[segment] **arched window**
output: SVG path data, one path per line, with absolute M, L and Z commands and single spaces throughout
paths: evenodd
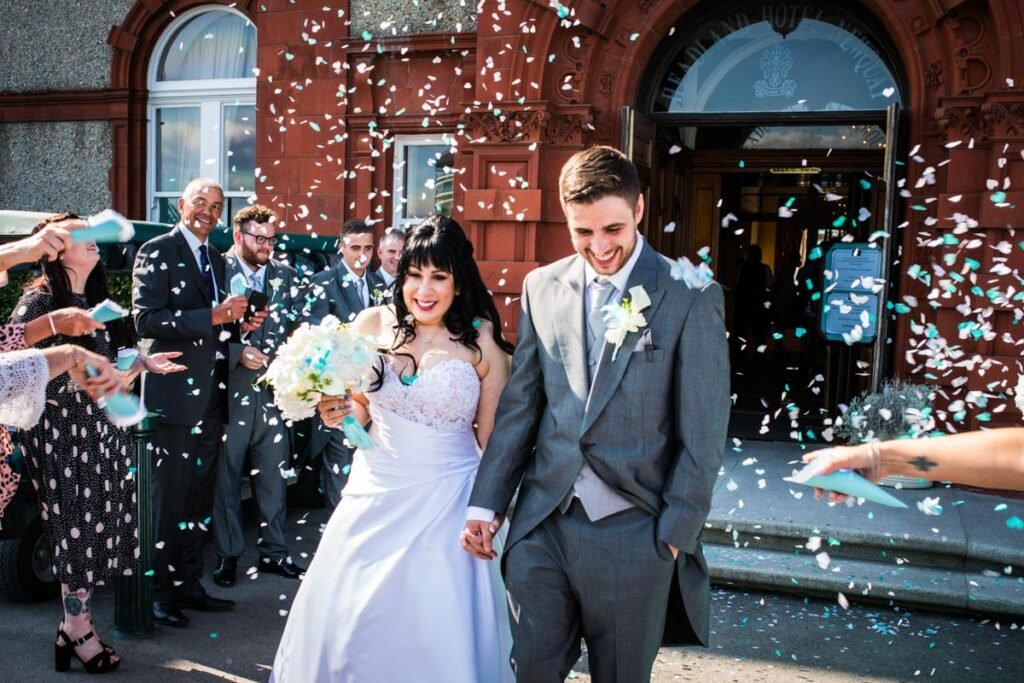
M 786 126 L 786 114 L 825 112 L 878 112 L 901 100 L 901 93 L 878 32 L 842 5 L 828 1 L 803 5 L 761 3 L 739 0 L 705 5 L 707 11 L 681 28 L 680 32 L 665 40 L 666 53 L 648 100 L 650 113 L 691 115 L 764 114 L 764 124 L 742 140 L 731 143 L 743 148 L 812 148 L 879 149 L 884 146 L 885 133 L 876 125 Z
M 183 14 L 166 30 L 154 51 L 149 73 L 149 216 L 151 220 L 174 223 L 178 220 L 177 199 L 189 180 L 199 175 L 217 179 L 225 189 L 226 209 L 221 220 L 227 223 L 237 210 L 245 205 L 255 188 L 256 29 L 248 18 L 234 9 L 219 6 L 199 8 Z

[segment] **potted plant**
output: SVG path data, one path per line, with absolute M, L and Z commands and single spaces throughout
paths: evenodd
M 929 386 L 909 383 L 901 379 L 890 379 L 883 381 L 879 391 L 872 393 L 865 392 L 853 399 L 839 417 L 835 421 L 833 430 L 836 437 L 852 444 L 901 439 L 926 437 L 935 427 L 932 404 L 933 392 Z M 880 484 L 891 487 L 921 489 L 933 486 L 931 481 L 898 475 L 884 477 Z

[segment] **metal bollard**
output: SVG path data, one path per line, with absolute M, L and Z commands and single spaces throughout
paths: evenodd
M 140 557 L 138 570 L 134 575 L 118 577 L 114 583 L 115 593 L 114 635 L 124 638 L 139 638 L 151 636 L 155 631 L 153 616 L 152 595 L 154 552 L 153 508 L 152 504 L 153 460 L 150 444 L 159 416 L 151 413 L 133 428 L 133 451 L 136 469 L 137 491 L 137 519 L 139 535 Z

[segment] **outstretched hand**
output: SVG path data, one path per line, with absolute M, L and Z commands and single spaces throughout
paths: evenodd
M 872 452 L 867 443 L 855 446 L 827 448 L 807 453 L 802 457 L 802 461 L 806 464 L 814 463 L 816 475 L 826 475 L 842 469 L 850 469 L 855 470 L 871 481 L 876 483 L 887 475 L 881 468 L 877 458 L 872 457 Z M 829 502 L 843 502 L 850 497 L 833 491 L 829 493 Z M 826 492 L 821 489 L 815 488 L 814 492 L 816 500 L 824 499 Z
M 493 539 L 499 530 L 504 520 L 504 515 L 497 515 L 494 520 L 489 522 L 482 520 L 468 520 L 460 536 L 462 548 L 479 559 L 488 560 L 494 559 L 498 554 L 493 548 Z
M 154 374 L 168 374 L 182 371 L 187 369 L 186 366 L 176 363 L 171 360 L 181 356 L 182 352 L 162 352 L 144 356 L 138 356 L 145 370 Z

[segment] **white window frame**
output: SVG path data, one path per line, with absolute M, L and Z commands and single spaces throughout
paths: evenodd
M 427 217 L 405 217 L 405 211 L 406 205 L 402 177 L 406 162 L 406 152 L 408 148 L 419 146 L 446 146 L 450 148 L 455 147 L 453 134 L 445 132 L 428 134 L 399 134 L 395 136 L 393 164 L 393 178 L 392 193 L 393 201 L 392 226 L 406 231 Z
M 159 62 L 172 36 L 178 27 L 198 15 L 210 12 L 229 12 L 251 24 L 249 17 L 234 8 L 218 5 L 205 5 L 182 13 L 162 33 L 155 46 L 148 68 L 147 82 L 149 89 L 147 108 L 147 219 L 159 221 L 159 200 L 165 198 L 177 198 L 181 192 L 157 192 L 156 187 L 157 163 L 156 152 L 157 110 L 163 108 L 179 108 L 200 106 L 200 167 L 196 174 L 215 179 L 224 186 L 226 180 L 223 165 L 225 138 L 223 131 L 224 107 L 239 105 L 256 105 L 257 78 L 201 79 L 186 81 L 157 81 Z M 248 198 L 254 196 L 255 192 L 235 191 L 225 188 L 225 209 L 220 218 L 222 226 L 229 220 L 227 199 Z M 254 143 L 256 138 L 255 117 L 252 123 Z M 207 165 L 206 161 L 211 159 L 213 163 Z

